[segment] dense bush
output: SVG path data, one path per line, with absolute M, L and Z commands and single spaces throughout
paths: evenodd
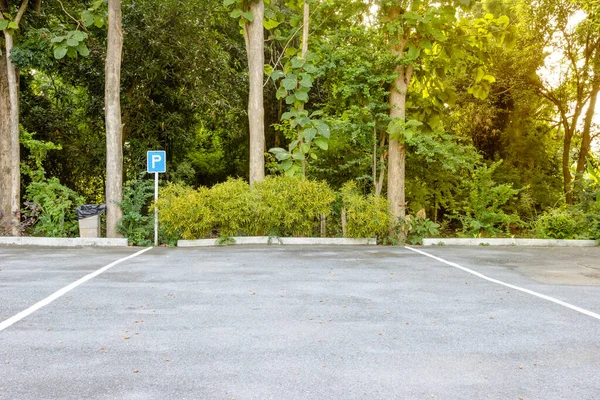
M 373 195 L 364 196 L 358 191 L 355 181 L 345 183 L 341 189 L 343 206 L 346 213 L 346 236 L 355 238 L 376 237 L 380 241 L 388 235 L 389 231 L 390 218 L 388 211 L 388 201 L 384 197 Z
M 175 184 L 169 183 L 166 188 L 162 189 L 157 204 L 159 211 L 159 223 L 168 235 L 176 236 L 186 240 L 196 239 L 209 236 L 213 228 L 214 220 L 211 208 L 207 205 L 209 202 L 209 189 L 203 187 L 196 189 L 180 184 Z
M 151 201 L 154 195 L 154 182 L 149 179 L 144 179 L 140 178 L 127 182 L 124 189 L 123 200 L 120 205 L 124 215 L 117 225 L 117 231 L 128 239 L 129 243 L 140 246 L 147 246 L 152 244 L 153 240 L 153 230 L 154 215 L 150 205 Z
M 39 214 L 37 217 L 37 222 L 33 225 L 31 233 L 35 236 L 54 237 L 72 237 L 78 235 L 78 222 L 76 212 L 76 207 L 84 203 L 84 198 L 78 195 L 72 190 L 61 184 L 57 178 L 52 178 L 33 182 L 28 185 L 26 191 L 26 195 L 29 200 L 39 207 Z
M 576 206 L 563 207 L 549 211 L 541 215 L 535 222 L 535 232 L 538 237 L 560 239 L 589 239 L 600 240 L 600 213 L 596 214 L 592 212 L 586 213 Z
M 472 179 L 463 182 L 463 188 L 467 194 L 466 198 L 462 202 L 462 212 L 453 216 L 462 224 L 462 235 L 467 236 L 495 236 L 501 233 L 509 234 L 512 225 L 519 225 L 523 223 L 517 214 L 506 214 L 504 210 L 508 202 L 516 199 L 520 191 L 513 188 L 511 184 L 497 184 L 492 177 L 501 162 L 497 162 L 488 167 L 484 166 L 477 169 L 472 173 Z
M 63 185 L 57 177 L 47 178 L 43 163 L 51 151 L 61 150 L 61 147 L 51 142 L 34 139 L 35 134 L 28 132 L 21 127 L 20 132 L 20 142 L 26 150 L 27 156 L 21 164 L 21 173 L 29 182 L 25 190 L 26 206 L 21 212 L 25 222 L 25 234 L 31 234 L 36 236 L 55 237 L 70 237 L 78 235 L 78 222 L 76 212 L 77 207 L 85 203 L 85 199 L 74 191 Z
M 225 182 L 217 184 L 210 188 L 208 195 L 208 202 L 207 206 L 211 209 L 213 220 L 213 231 L 218 232 L 219 236 L 252 235 L 260 233 L 260 228 L 254 224 L 256 217 L 256 194 L 252 191 L 247 183 L 241 179 L 230 179 Z
M 328 216 L 331 212 L 331 205 L 335 198 L 333 190 L 323 181 L 315 181 L 294 177 L 270 176 L 252 186 L 257 195 L 257 206 L 256 223 L 265 233 L 283 236 L 312 236 L 317 230 L 321 214 Z
M 406 232 L 406 242 L 413 244 L 422 244 L 424 238 L 438 236 L 440 232 L 440 225 L 423 216 L 418 215 L 415 217 L 407 217 L 402 225 Z
M 194 239 L 219 236 L 224 237 L 236 235 L 250 235 L 311 236 L 316 232 L 321 214 L 329 215 L 334 196 L 333 192 L 326 183 L 291 177 L 268 177 L 251 188 L 245 181 L 238 179 L 232 179 L 208 189 L 203 187 L 196 189 L 180 184 L 170 184 L 162 190 L 158 203 L 160 224 L 169 235 L 176 235 L 184 239 Z

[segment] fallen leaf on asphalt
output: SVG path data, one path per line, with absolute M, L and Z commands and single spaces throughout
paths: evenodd
M 131 337 L 126 336 L 122 338 L 125 340 L 127 340 Z
M 7 360 L 6 359 L 5 364 L 9 364 L 9 360 Z
M 138 369 L 134 369 L 133 372 L 133 373 L 137 373 L 140 371 Z
M 519 369 L 523 369 L 523 366 L 521 365 L 520 364 Z
M 100 346 L 100 350 L 104 350 L 105 348 L 102 346 Z

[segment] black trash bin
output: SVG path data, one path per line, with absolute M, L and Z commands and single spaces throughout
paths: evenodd
M 76 209 L 79 222 L 80 237 L 85 238 L 96 238 L 100 237 L 101 228 L 99 215 L 107 209 L 105 204 L 96 205 L 98 204 L 86 204 L 80 206 Z

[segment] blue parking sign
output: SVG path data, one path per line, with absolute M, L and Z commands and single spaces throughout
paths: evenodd
M 166 173 L 166 155 L 165 151 L 147 151 L 147 172 L 152 173 Z

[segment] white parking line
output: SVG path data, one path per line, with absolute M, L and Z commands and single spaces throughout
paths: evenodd
M 511 288 L 512 289 L 526 293 L 560 305 L 570 309 L 589 316 L 596 319 L 600 320 L 600 314 L 598 314 L 563 301 L 534 291 L 507 283 L 487 276 L 453 262 L 448 261 L 441 258 L 417 249 L 412 248 L 408 246 L 405 246 L 406 249 L 410 250 L 431 258 L 448 265 L 462 270 L 466 272 L 488 281 Z
M 133 254 L 115 261 L 99 269 L 64 287 L 51 295 L 12 317 L 4 321 L 0 322 L 0 332 L 17 322 L 64 295 L 73 289 L 101 274 L 111 268 L 125 261 L 133 258 L 153 248 L 149 247 Z

